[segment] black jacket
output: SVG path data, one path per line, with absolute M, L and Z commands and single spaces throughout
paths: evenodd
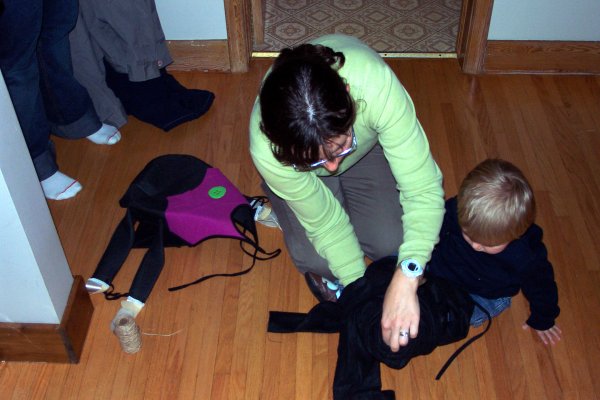
M 381 321 L 383 298 L 396 267 L 397 257 L 388 257 L 373 263 L 368 267 L 364 276 L 346 287 L 337 303 L 325 302 L 316 305 L 308 314 L 275 312 L 271 312 L 269 322 L 268 331 L 281 333 L 292 332 L 313 332 L 330 333 L 339 332 L 338 357 L 335 374 L 333 391 L 334 399 L 342 400 L 359 399 L 395 399 L 394 392 L 390 390 L 381 391 L 380 368 L 379 362 L 383 362 L 390 367 L 398 369 L 407 365 L 411 358 L 431 353 L 436 347 L 463 339 L 468 334 L 470 317 L 473 310 L 473 304 L 468 293 L 440 279 L 432 278 L 418 289 L 421 314 L 418 336 L 394 354 L 383 341 L 381 333 Z

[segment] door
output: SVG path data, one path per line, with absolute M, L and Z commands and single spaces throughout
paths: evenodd
M 253 43 L 261 44 L 264 39 L 264 10 L 265 0 L 224 0 L 227 20 L 230 55 L 232 66 L 232 71 L 236 73 L 232 65 L 236 65 L 237 70 L 247 70 Z M 463 0 L 461 15 L 456 46 L 458 59 L 463 72 L 471 74 L 481 73 L 486 51 L 488 30 L 493 6 L 493 0 Z

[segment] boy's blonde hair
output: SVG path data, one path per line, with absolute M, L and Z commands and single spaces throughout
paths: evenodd
M 494 246 L 507 243 L 521 236 L 535 220 L 535 201 L 532 189 L 521 171 L 511 163 L 500 159 L 487 159 L 475 167 L 462 182 L 458 195 L 458 221 L 464 233 L 473 241 L 486 246 Z

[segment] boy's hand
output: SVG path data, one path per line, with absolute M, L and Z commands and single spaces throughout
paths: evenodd
M 384 298 L 381 325 L 383 341 L 390 347 L 393 352 L 397 352 L 401 346 L 408 345 L 409 338 L 417 338 L 418 330 L 420 315 L 420 308 L 418 298 L 416 293 L 419 283 L 419 279 L 409 278 L 404 275 L 400 269 L 397 269 L 388 287 Z
M 542 341 L 546 345 L 550 344 L 554 345 L 561 340 L 561 336 L 562 332 L 560 328 L 556 325 L 555 325 L 547 330 L 539 331 L 541 330 L 535 330 L 538 335 Z M 524 322 L 523 327 L 524 330 L 528 330 L 529 326 Z

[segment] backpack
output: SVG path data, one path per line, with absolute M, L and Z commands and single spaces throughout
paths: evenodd
M 195 246 L 207 239 L 216 238 L 231 238 L 240 240 L 240 246 L 244 252 L 252 257 L 252 264 L 241 272 L 207 275 L 192 282 L 169 288 L 170 292 L 178 290 L 216 276 L 237 276 L 247 273 L 254 267 L 256 260 L 266 260 L 279 256 L 280 250 L 268 252 L 260 247 L 254 217 L 254 211 L 249 203 L 257 198 L 244 196 L 218 169 L 191 155 L 173 154 L 160 156 L 150 161 L 133 181 L 119 202 L 120 206 L 126 209 L 125 216 L 116 228 L 110 241 L 92 277 L 107 283 L 111 289 L 103 294 L 110 300 L 130 296 L 144 303 L 148 297 L 164 266 L 164 247 Z M 142 248 L 147 249 L 132 283 L 128 293 L 115 292 L 112 283 L 132 248 Z M 245 250 L 244 244 L 250 245 L 252 251 Z

